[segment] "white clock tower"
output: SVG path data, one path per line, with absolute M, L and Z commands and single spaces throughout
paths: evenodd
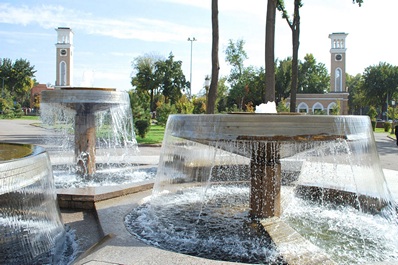
M 73 33 L 71 29 L 66 27 L 58 27 L 56 30 L 58 35 L 57 38 L 57 43 L 55 44 L 56 48 L 56 80 L 55 87 L 69 87 L 73 86 Z
M 331 67 L 330 90 L 331 93 L 336 92 L 338 93 L 347 92 L 346 85 L 346 49 L 345 40 L 348 34 L 346 33 L 333 33 L 328 36 L 331 40 L 331 47 L 330 51 L 331 55 Z

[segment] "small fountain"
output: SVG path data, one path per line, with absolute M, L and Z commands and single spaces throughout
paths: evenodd
M 43 148 L 33 145 L 11 144 L 0 143 L 0 198 L 1 202 L 0 213 L 0 264 L 69 264 L 73 261 L 76 251 L 71 233 L 65 229 L 62 220 L 56 199 L 57 199 L 49 157 Z
M 60 206 L 68 208 L 92 208 L 95 200 L 110 198 L 117 195 L 119 191 L 128 189 L 136 183 L 144 182 L 152 187 L 156 168 L 149 166 L 145 167 L 137 164 L 138 147 L 133 128 L 133 120 L 129 97 L 126 92 L 119 92 L 114 89 L 100 88 L 68 87 L 61 89 L 43 91 L 41 105 L 41 118 L 44 123 L 57 131 L 54 135 L 45 138 L 45 144 L 49 149 L 55 180 L 55 184 L 58 189 Z M 75 195 L 83 201 L 77 203 L 77 199 L 69 200 L 70 195 Z M 113 189 L 105 189 L 111 185 Z M 83 199 L 83 195 L 87 195 L 87 199 Z
M 96 170 L 96 148 L 97 144 L 96 129 L 96 115 L 109 110 L 121 110 L 121 113 L 114 115 L 122 117 L 116 121 L 120 123 L 121 134 L 113 135 L 106 144 L 115 147 L 126 147 L 127 150 L 136 148 L 135 138 L 133 132 L 132 118 L 128 94 L 124 92 L 118 92 L 114 89 L 96 88 L 78 88 L 68 87 L 68 88 L 50 91 L 43 91 L 42 96 L 42 107 L 41 116 L 44 123 L 49 123 L 54 124 L 60 121 L 70 125 L 69 120 L 74 119 L 73 129 L 69 127 L 64 127 L 68 130 L 74 130 L 73 144 L 69 142 L 68 133 L 63 134 L 61 146 L 74 147 L 74 157 L 79 174 L 92 176 Z M 109 141 L 115 141 L 111 144 Z
M 379 162 L 370 121 L 367 116 L 333 116 L 266 114 L 261 113 L 251 114 L 236 113 L 223 115 L 171 115 L 167 124 L 161 157 L 152 196 L 129 214 L 125 220 L 126 227 L 134 235 L 148 244 L 178 252 L 218 260 L 266 264 L 360 264 L 385 261 L 384 262 L 398 261 L 398 230 L 395 207 L 383 175 Z

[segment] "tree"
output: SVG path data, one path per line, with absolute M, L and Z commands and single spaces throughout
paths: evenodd
M 130 105 L 132 110 L 133 116 L 134 121 L 141 120 L 150 120 L 149 98 L 149 95 L 146 93 L 137 89 L 133 89 L 129 91 L 128 92 L 130 99 Z
M 247 110 L 247 106 L 251 105 L 258 105 L 262 103 L 263 87 L 265 75 L 264 76 L 264 71 L 261 67 L 260 69 L 251 66 L 243 69 L 239 81 L 234 83 L 231 87 L 228 97 L 228 106 L 236 105 L 239 110 Z
M 227 77 L 223 76 L 225 77 L 221 77 L 218 84 L 217 98 L 216 102 L 217 110 L 219 113 L 226 111 L 227 107 L 227 103 L 228 91 L 229 89 L 227 85 L 226 86 L 227 78 Z
M 136 75 L 132 78 L 131 82 L 132 86 L 138 88 L 136 89 L 143 92 L 145 91 L 149 91 L 150 97 L 150 110 L 152 113 L 155 109 L 154 102 L 154 94 L 159 85 L 159 81 L 157 79 L 155 73 L 155 66 L 156 62 L 160 60 L 160 56 L 145 54 L 147 55 L 136 57 L 133 62 L 132 65 L 136 73 Z
M 168 58 L 163 61 L 157 61 L 155 64 L 155 73 L 156 77 L 159 82 L 159 88 L 165 98 L 165 103 L 175 104 L 179 99 L 182 95 L 182 89 L 184 92 L 188 85 L 186 79 L 181 67 L 183 62 L 179 61 L 174 61 L 174 56 L 171 52 Z
M 368 102 L 365 95 L 363 88 L 363 82 L 362 75 L 360 74 L 355 75 L 357 76 L 352 76 L 348 74 L 346 74 L 346 84 L 348 88 L 349 95 L 348 100 L 348 104 L 351 114 L 355 114 L 362 115 L 363 113 L 363 108 L 368 105 L 367 104 Z
M 14 101 L 18 102 L 24 106 L 28 106 L 27 102 L 30 96 L 30 90 L 34 84 L 34 78 L 36 71 L 33 66 L 30 65 L 30 62 L 24 59 L 18 59 L 13 63 L 11 59 L 3 58 L 0 62 L 0 74 L 1 82 L 5 81 L 4 82 L 4 90 L 6 90 L 2 92 L 8 91 L 10 95 Z
M 246 52 L 244 48 L 245 41 L 241 39 L 238 40 L 234 43 L 230 38 L 228 45 L 228 46 L 225 51 L 227 63 L 232 66 L 231 70 L 230 79 L 229 81 L 233 83 L 238 83 L 244 69 L 244 62 L 248 57 Z
M 267 3 L 266 28 L 266 32 L 265 37 L 266 35 L 265 46 L 265 71 L 266 75 L 265 80 L 265 85 L 264 102 L 275 101 L 275 56 L 274 52 L 275 36 L 275 23 L 276 11 L 278 0 L 268 0 Z
M 279 61 L 278 60 L 275 76 L 275 84 L 276 100 L 278 104 L 282 99 L 283 99 L 288 97 L 290 93 L 291 88 L 292 76 L 292 61 L 290 57 L 287 58 Z
M 302 93 L 324 93 L 328 91 L 330 87 L 329 83 L 330 77 L 325 65 L 322 63 L 317 63 L 313 55 L 308 53 L 304 58 L 304 62 L 300 64 L 299 75 L 299 83 L 298 87 L 299 87 Z
M 398 87 L 397 89 L 398 79 L 398 67 L 389 64 L 381 61 L 378 65 L 369 66 L 364 70 L 363 77 L 363 87 L 365 95 L 374 105 L 380 107 L 383 113 L 387 113 L 387 105 L 388 101 L 392 99 L 394 95 L 398 93 Z
M 292 53 L 293 55 L 291 71 L 292 70 L 291 86 L 290 95 L 291 93 L 290 100 L 290 112 L 296 112 L 296 98 L 298 83 L 298 56 L 299 46 L 300 24 L 300 16 L 299 11 L 302 6 L 301 0 L 294 0 L 294 9 L 293 20 L 290 20 L 289 16 L 285 8 L 284 1 L 280 0 L 278 3 L 278 10 L 282 11 L 282 16 L 287 22 L 292 32 L 292 45 L 293 49 Z
M 219 70 L 219 61 L 218 57 L 219 47 L 219 36 L 218 13 L 218 0 L 212 0 L 212 70 L 210 87 L 209 91 L 208 96 L 206 111 L 207 114 L 214 114 L 215 110 L 216 101 L 217 95 L 218 82 Z

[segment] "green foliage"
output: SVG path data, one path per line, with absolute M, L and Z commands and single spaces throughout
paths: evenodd
M 355 75 L 357 76 L 353 76 L 346 74 L 346 85 L 348 88 L 349 96 L 348 101 L 348 105 L 351 113 L 354 114 L 361 114 L 361 110 L 366 106 L 368 102 L 363 89 L 363 82 L 362 75 L 360 74 Z
M 277 62 L 277 67 L 275 73 L 275 88 L 276 98 L 278 102 L 284 98 L 285 98 L 289 97 L 290 93 L 292 78 L 292 60 L 289 56 L 287 59 L 281 60 Z
M 239 80 L 235 82 L 231 87 L 228 97 L 228 106 L 235 104 L 237 105 L 240 111 L 246 110 L 246 105 L 250 102 L 255 105 L 259 105 L 262 101 L 262 96 L 263 92 L 265 75 L 264 74 L 264 70 L 261 68 L 248 67 L 244 68 Z
M 136 134 L 140 136 L 141 138 L 145 138 L 147 133 L 148 133 L 150 126 L 150 121 L 148 120 L 138 120 L 136 121 L 135 122 Z
M 323 63 L 317 63 L 313 55 L 308 53 L 304 58 L 304 62 L 299 64 L 299 74 L 298 93 L 323 93 L 329 91 L 330 83 L 330 77 L 328 71 Z
M 192 114 L 194 110 L 194 104 L 190 101 L 189 100 L 186 95 L 183 95 L 178 101 L 175 105 L 176 108 L 178 113 L 185 114 Z
M 390 129 L 391 131 L 392 125 L 391 123 L 386 121 L 385 123 L 384 121 L 384 127 L 383 125 L 384 129 L 384 132 L 388 132 Z
M 335 105 L 330 109 L 329 114 L 332 115 L 338 115 L 340 114 L 341 106 L 340 101 L 337 101 Z
M 149 102 L 149 98 L 148 94 L 141 91 L 138 91 L 133 89 L 129 91 L 128 92 L 130 99 L 130 104 L 132 111 L 134 121 L 135 120 L 150 120 Z
M 232 66 L 229 78 L 224 81 L 228 80 L 231 85 L 231 88 L 228 95 L 227 106 L 236 105 L 240 111 L 246 110 L 249 103 L 259 105 L 262 101 L 263 89 L 265 80 L 264 71 L 262 68 L 258 69 L 254 67 L 244 67 L 244 60 L 248 58 L 243 46 L 246 43 L 242 40 L 237 40 L 235 44 L 232 40 L 229 40 L 228 48 L 225 51 L 227 63 Z
M 363 88 L 365 96 L 369 102 L 381 108 L 383 113 L 387 111 L 386 106 L 387 99 L 392 99 L 394 95 L 398 94 L 398 67 L 389 64 L 381 61 L 378 65 L 370 66 L 366 68 L 363 74 Z
M 166 102 L 171 102 L 171 104 L 176 104 L 180 99 L 183 91 L 187 88 L 188 84 L 186 80 L 181 67 L 183 62 L 179 61 L 174 61 L 174 57 L 172 53 L 170 53 L 168 59 L 163 59 L 159 56 L 147 54 L 143 56 L 139 56 L 135 58 L 132 64 L 135 74 L 132 78 L 131 83 L 139 97 L 142 101 L 149 102 L 148 105 L 149 112 L 152 112 L 156 110 L 157 102 L 161 94 Z
M 193 114 L 205 114 L 206 112 L 206 101 L 205 97 L 200 97 L 198 98 L 194 97 L 193 100 L 194 109 L 193 110 Z
M 228 45 L 228 46 L 225 51 L 226 57 L 226 62 L 232 67 L 231 70 L 231 80 L 239 80 L 239 78 L 243 71 L 244 67 L 243 63 L 246 58 L 247 60 L 248 56 L 243 47 L 245 43 L 245 41 L 241 39 L 238 40 L 234 43 L 230 38 Z
M 174 56 L 171 52 L 167 60 L 161 61 L 157 61 L 155 64 L 155 71 L 156 77 L 159 83 L 159 88 L 165 98 L 165 103 L 171 102 L 171 104 L 175 104 L 179 99 L 182 95 L 182 91 L 188 87 L 188 84 L 186 80 L 181 67 L 182 65 L 182 61 L 174 61 Z
M 313 114 L 316 115 L 326 115 L 327 114 L 326 110 L 315 109 Z
M 21 104 L 23 103 L 26 104 L 27 100 L 30 96 L 30 89 L 33 87 L 34 83 L 33 77 L 36 72 L 33 65 L 32 67 L 28 61 L 24 59 L 19 59 L 14 62 L 10 59 L 4 57 L 0 62 L 0 84 L 3 90 L 3 81 L 4 83 L 4 92 L 8 92 L 12 99 L 16 101 Z
M 286 103 L 286 100 L 285 99 L 281 99 L 283 100 L 279 101 L 279 103 L 278 103 L 276 108 L 278 113 L 289 112 L 290 110 Z
M 377 116 L 377 112 L 375 107 L 371 106 L 369 109 L 368 113 L 366 114 L 369 116 L 372 121 L 375 121 Z
M 169 115 L 172 114 L 176 114 L 177 112 L 177 110 L 174 104 L 169 103 L 171 102 L 166 103 L 162 102 L 158 102 L 157 112 L 157 121 L 159 125 L 166 125 L 168 118 Z
M 23 116 L 23 114 L 24 114 L 21 106 L 18 102 L 15 106 L 14 110 L 13 108 L 13 113 L 15 118 L 19 118 Z
M 397 117 L 396 108 L 392 106 L 390 106 L 389 105 L 387 114 L 389 119 L 393 120 L 393 121 L 397 119 Z
M 147 56 L 140 56 L 135 58 L 132 65 L 136 73 L 136 75 L 132 78 L 131 83 L 134 88 L 141 93 L 149 95 L 150 99 L 150 111 L 154 111 L 154 106 L 153 102 L 154 92 L 158 86 L 158 81 L 156 78 L 154 70 L 155 66 L 155 62 L 153 57 Z
M 376 120 L 371 120 L 371 125 L 374 132 L 376 130 L 376 126 L 377 124 Z
M 240 110 L 236 104 L 233 104 L 229 109 L 228 107 L 226 111 L 229 112 L 241 112 L 241 108 Z
M 217 112 L 221 113 L 222 112 L 226 110 L 227 106 L 228 87 L 226 84 L 227 80 L 227 77 L 223 76 L 225 77 L 221 77 L 218 82 L 218 88 L 217 93 L 216 106 Z

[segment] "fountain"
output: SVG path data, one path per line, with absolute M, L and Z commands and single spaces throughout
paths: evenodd
M 0 198 L 1 202 L 0 213 L 0 264 L 69 264 L 73 261 L 76 251 L 71 238 L 72 234 L 64 228 L 57 202 L 50 161 L 47 153 L 40 146 L 29 145 L 0 143 Z
M 92 209 L 96 201 L 107 199 L 137 191 L 137 183 L 146 188 L 150 188 L 154 185 L 152 180 L 156 172 L 156 167 L 142 164 L 138 158 L 138 147 L 133 129 L 133 121 L 129 95 L 125 92 L 119 92 L 114 89 L 74 87 L 43 91 L 41 105 L 41 118 L 44 124 L 55 130 L 56 133 L 44 139 L 44 145 L 48 147 L 50 154 L 58 197 L 61 208 L 75 208 Z
M 178 252 L 212 259 L 265 264 L 359 264 L 398 261 L 398 227 L 396 223 L 396 210 L 379 164 L 372 130 L 368 116 L 335 116 L 260 114 L 237 114 L 222 115 L 171 115 L 167 124 L 161 157 L 152 196 L 126 216 L 125 225 L 131 233 L 148 244 Z
M 97 143 L 96 130 L 96 115 L 109 110 L 121 110 L 121 113 L 115 116 L 121 116 L 119 128 L 121 133 L 108 140 L 106 145 L 116 147 L 122 147 L 127 150 L 136 148 L 135 138 L 133 132 L 132 119 L 128 94 L 124 92 L 118 92 L 114 89 L 98 88 L 82 88 L 68 87 L 68 88 L 50 91 L 43 91 L 42 96 L 42 119 L 44 123 L 55 123 L 63 120 L 68 125 L 67 119 L 74 119 L 74 134 L 73 143 L 68 143 L 68 133 L 63 134 L 64 137 L 60 146 L 74 147 L 74 162 L 75 160 L 79 174 L 91 176 L 96 172 L 96 147 Z M 115 143 L 110 143 L 113 139 Z

